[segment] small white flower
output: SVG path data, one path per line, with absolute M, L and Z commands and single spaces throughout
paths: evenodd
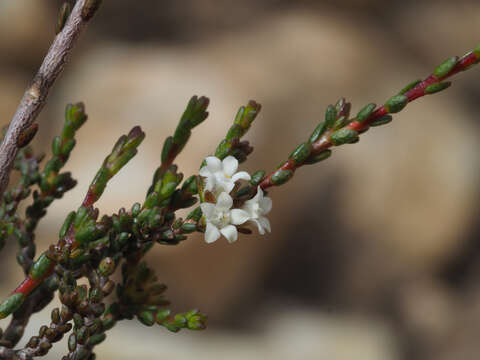
M 245 210 L 239 209 L 231 209 L 233 202 L 232 197 L 225 192 L 221 192 L 217 199 L 217 203 L 215 204 L 205 202 L 200 205 L 206 221 L 205 241 L 208 243 L 213 243 L 222 235 L 231 243 L 235 242 L 238 238 L 238 234 L 236 226 L 244 223 L 249 219 L 249 215 Z
M 265 197 L 262 189 L 258 185 L 257 192 L 255 197 L 245 202 L 244 206 L 241 208 L 249 214 L 249 220 L 250 220 L 256 223 L 260 234 L 265 234 L 265 230 L 271 233 L 270 221 L 264 216 L 271 211 L 272 205 L 272 201 L 270 197 Z
M 200 169 L 199 174 L 206 178 L 204 190 L 212 192 L 217 195 L 224 190 L 227 194 L 231 192 L 235 185 L 235 182 L 241 179 L 246 180 L 250 180 L 250 176 L 247 172 L 243 171 L 236 173 L 238 166 L 238 160 L 232 156 L 228 156 L 222 161 L 218 158 L 214 156 L 210 156 L 205 159 L 207 165 Z

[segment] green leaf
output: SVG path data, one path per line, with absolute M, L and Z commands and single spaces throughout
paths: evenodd
M 458 61 L 458 57 L 454 56 L 444 61 L 443 63 L 436 67 L 433 74 L 439 79 L 444 77 L 449 74 L 452 69 L 454 68 Z
M 370 103 L 360 110 L 356 117 L 356 119 L 358 122 L 362 122 L 368 119 L 375 109 L 376 108 L 376 104 L 372 103 Z
M 272 176 L 271 180 L 274 185 L 281 185 L 285 183 L 290 180 L 293 176 L 293 171 L 289 170 L 277 170 Z
M 25 296 L 21 293 L 14 293 L 0 304 L 0 319 L 2 319 L 6 317 L 17 310 L 23 303 L 25 299 Z
M 370 122 L 370 126 L 379 126 L 390 123 L 392 121 L 393 117 L 390 115 L 385 115 L 380 118 L 376 120 L 371 123 Z
M 315 164 L 324 160 L 330 157 L 332 152 L 330 149 L 326 149 L 318 154 L 310 157 L 305 161 L 305 164 L 310 165 Z
M 301 144 L 290 154 L 289 159 L 292 159 L 297 166 L 303 163 L 309 156 L 313 148 L 311 143 L 310 142 L 306 142 Z
M 425 93 L 428 94 L 434 94 L 436 93 L 444 90 L 451 86 L 451 82 L 442 82 L 440 83 L 436 83 L 432 84 L 425 88 Z
M 327 129 L 327 123 L 325 122 L 321 122 L 315 129 L 309 139 L 309 140 L 311 143 L 315 143 L 325 132 Z
M 404 94 L 415 87 L 416 86 L 420 83 L 421 83 L 422 80 L 418 79 L 410 83 L 403 88 L 399 93 L 399 95 L 403 95 Z
M 251 177 L 250 183 L 252 186 L 256 186 L 262 181 L 265 176 L 266 172 L 262 170 L 258 170 L 260 171 L 256 171 Z
M 392 97 L 385 103 L 385 107 L 389 113 L 397 113 L 401 111 L 407 104 L 408 102 L 408 98 L 404 95 L 396 95 Z
M 329 105 L 326 110 L 325 117 L 325 125 L 327 129 L 332 127 L 334 124 L 337 118 L 337 110 L 333 105 Z
M 358 141 L 359 136 L 357 131 L 348 128 L 345 128 L 338 130 L 331 135 L 330 137 L 330 141 L 331 141 L 333 145 L 337 146 Z
M 45 276 L 50 268 L 52 264 L 52 260 L 51 260 L 47 257 L 45 253 L 43 253 L 34 263 L 30 270 L 29 274 L 32 279 L 37 280 L 38 280 Z

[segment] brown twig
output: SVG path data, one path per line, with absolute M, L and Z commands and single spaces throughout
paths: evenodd
M 22 133 L 31 126 L 39 114 L 46 102 L 49 92 L 58 76 L 64 68 L 68 58 L 79 36 L 97 9 L 100 1 L 84 0 L 78 0 L 62 31 L 58 33 L 49 50 L 41 66 L 32 83 L 28 88 L 25 93 L 10 124 L 7 132 L 0 148 L 0 193 L 4 193 L 9 181 L 9 176 L 15 158 L 19 149 L 17 142 Z M 92 7 L 92 3 L 97 4 Z

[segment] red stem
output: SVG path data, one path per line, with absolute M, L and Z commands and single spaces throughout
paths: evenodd
M 98 199 L 97 197 L 91 189 L 89 189 L 83 201 L 81 206 L 86 207 L 88 207 L 94 204 Z
M 55 262 L 52 262 L 50 266 L 43 276 L 37 279 L 34 279 L 29 276 L 11 293 L 13 294 L 18 293 L 22 293 L 25 297 L 29 295 L 31 293 L 49 276 L 53 273 L 55 266 Z

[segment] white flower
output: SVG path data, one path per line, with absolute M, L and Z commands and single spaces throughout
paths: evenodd
M 205 159 L 207 165 L 200 169 L 199 174 L 206 178 L 204 190 L 212 192 L 217 195 L 224 190 L 227 194 L 231 192 L 235 185 L 235 182 L 241 179 L 250 180 L 250 176 L 247 172 L 243 171 L 236 173 L 238 166 L 238 160 L 232 156 L 228 156 L 222 161 L 218 158 L 214 156 L 210 156 Z
M 205 241 L 208 243 L 213 243 L 222 235 L 231 243 L 235 242 L 238 238 L 238 234 L 236 226 L 244 223 L 250 218 L 247 212 L 241 209 L 231 209 L 233 202 L 232 197 L 225 192 L 221 192 L 217 199 L 217 203 L 215 204 L 205 202 L 200 205 L 206 221 Z
M 244 206 L 241 208 L 249 214 L 249 220 L 250 220 L 256 223 L 260 234 L 265 234 L 265 230 L 271 233 L 270 221 L 264 216 L 271 211 L 272 205 L 272 200 L 268 197 L 264 197 L 263 190 L 258 185 L 257 192 L 255 197 L 245 202 Z

